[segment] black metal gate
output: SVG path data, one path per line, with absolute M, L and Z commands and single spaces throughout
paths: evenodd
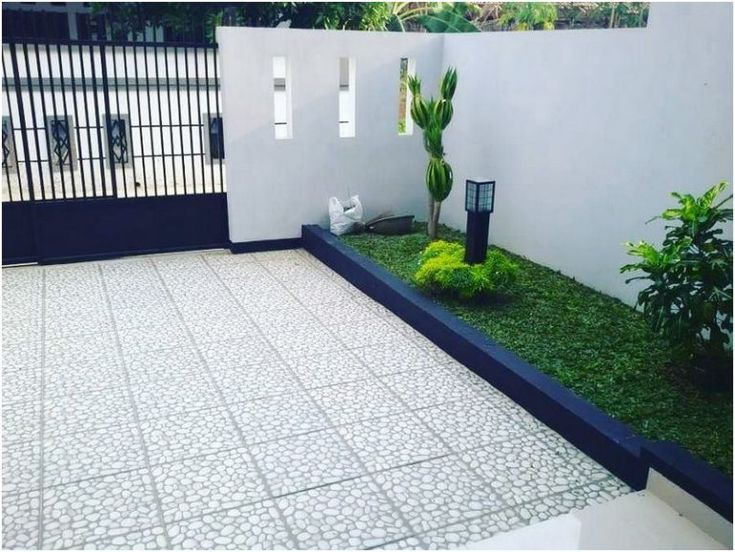
M 2 44 L 3 104 L 2 133 L 3 147 L 2 264 L 69 261 L 151 252 L 227 246 L 228 240 L 226 193 L 223 168 L 224 148 L 216 45 L 98 41 L 48 41 L 33 39 Z

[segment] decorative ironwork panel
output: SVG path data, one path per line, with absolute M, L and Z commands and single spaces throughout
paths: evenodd
M 9 117 L 2 117 L 2 145 L 3 157 L 2 164 L 3 168 L 8 168 L 15 165 L 15 155 L 13 133 Z
M 111 125 L 109 131 L 109 136 L 111 147 L 111 152 L 114 164 L 127 164 L 129 159 L 128 153 L 127 122 L 124 118 L 116 118 L 111 120 Z
M 71 166 L 72 162 L 72 151 L 70 125 L 68 119 L 50 119 L 49 124 L 50 128 L 52 161 L 53 165 L 60 167 Z
M 209 137 L 210 159 L 225 159 L 222 117 L 210 117 L 209 122 Z

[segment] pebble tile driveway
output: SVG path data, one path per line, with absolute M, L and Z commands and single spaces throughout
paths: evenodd
M 449 548 L 532 523 L 630 492 L 624 484 L 303 250 L 235 255 L 220 251 L 164 255 L 101 262 L 3 269 L 3 457 L 2 461 L 3 547 L 8 548 Z

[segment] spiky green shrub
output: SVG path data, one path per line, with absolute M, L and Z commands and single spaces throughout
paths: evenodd
M 465 248 L 460 244 L 439 240 L 431 243 L 422 253 L 418 268 L 412 280 L 420 287 L 430 293 L 451 296 L 465 301 L 478 297 L 487 296 L 507 288 L 515 281 L 519 267 L 499 251 L 490 250 L 484 263 L 470 265 L 464 262 Z
M 453 183 L 453 174 L 451 166 L 446 162 L 442 141 L 443 130 L 447 127 L 454 115 L 452 100 L 457 84 L 457 74 L 456 69 L 449 67 L 441 80 L 439 98 L 423 98 L 421 91 L 421 80 L 417 77 L 409 77 L 408 86 L 412 96 L 410 112 L 413 120 L 423 131 L 424 148 L 430 156 L 425 177 L 426 185 L 429 192 L 429 206 L 427 232 L 431 240 L 436 240 L 442 200 L 446 199 L 451 191 Z

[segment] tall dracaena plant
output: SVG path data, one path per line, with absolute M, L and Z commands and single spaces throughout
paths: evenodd
M 417 77 L 409 77 L 408 86 L 412 95 L 411 116 L 416 125 L 423 130 L 424 147 L 429 155 L 429 161 L 426 173 L 426 183 L 429 193 L 428 218 L 428 225 L 427 232 L 431 240 L 436 240 L 441 204 L 448 196 L 451 191 L 453 182 L 453 174 L 451 166 L 445 160 L 445 154 L 442 142 L 442 133 L 451 121 L 453 114 L 452 100 L 457 84 L 457 73 L 455 69 L 450 67 L 443 76 L 440 85 L 439 97 L 426 99 L 421 95 L 421 80 Z

